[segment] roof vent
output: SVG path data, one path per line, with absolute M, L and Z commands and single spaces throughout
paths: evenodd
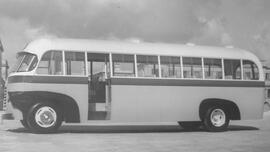
M 225 46 L 225 48 L 232 49 L 235 47 L 231 45 L 227 45 L 229 46 Z
M 186 43 L 187 46 L 195 46 L 195 44 L 193 43 Z
M 141 39 L 137 38 L 130 38 L 125 40 L 128 42 L 135 43 L 141 43 L 143 41 Z

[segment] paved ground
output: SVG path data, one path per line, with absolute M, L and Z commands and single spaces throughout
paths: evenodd
M 270 152 L 270 113 L 266 113 L 263 120 L 232 122 L 229 131 L 220 133 L 211 133 L 200 130 L 189 132 L 184 131 L 181 127 L 175 125 L 159 126 L 112 126 L 67 126 L 63 126 L 57 134 L 49 134 L 45 135 L 37 134 L 31 134 L 26 130 L 16 121 L 4 121 L 4 124 L 0 124 L 0 152 L 72 152 L 93 152 L 91 151 L 100 152 L 106 151 L 115 152 L 161 152 L 165 151 L 172 152 L 188 151 L 193 152 L 203 152 L 218 151 L 223 152 L 227 151 L 244 152 L 252 151 L 265 152 Z

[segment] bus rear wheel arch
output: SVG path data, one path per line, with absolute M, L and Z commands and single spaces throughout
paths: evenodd
M 224 99 L 212 98 L 208 99 L 206 99 L 202 101 L 199 107 L 199 116 L 202 121 L 203 121 L 205 114 L 210 107 L 219 106 L 223 108 L 227 111 L 228 116 L 230 120 L 240 120 L 241 118 L 240 111 L 236 103 L 232 101 Z
M 240 111 L 238 107 L 233 101 L 226 100 L 224 99 L 212 98 L 210 99 L 206 99 L 201 102 L 199 109 L 199 115 L 201 120 L 206 127 L 207 130 L 210 131 L 222 131 L 222 129 L 213 130 L 209 129 L 209 125 L 208 124 L 211 120 L 210 118 L 211 112 L 215 112 L 213 114 L 219 115 L 222 119 L 225 114 L 226 119 L 225 122 L 229 121 L 230 120 L 240 120 Z M 226 129 L 222 127 L 219 128 L 223 128 L 223 131 L 227 130 Z M 218 108 L 216 110 L 212 109 L 214 108 Z M 222 122 L 224 122 L 223 118 L 222 120 Z M 227 126 L 225 127 L 228 127 L 228 123 Z M 207 124 L 208 126 L 208 127 L 206 126 Z M 207 123 L 205 122 L 209 122 Z M 215 123 L 217 123 L 216 121 Z M 217 119 L 217 116 L 216 117 Z M 206 120 L 207 119 L 209 120 Z
M 26 120 L 27 124 L 29 127 L 30 131 L 31 131 L 34 133 L 52 133 L 56 131 L 61 125 L 63 120 L 63 116 L 61 111 L 55 105 L 48 103 L 44 103 L 40 102 L 33 105 L 29 110 Z

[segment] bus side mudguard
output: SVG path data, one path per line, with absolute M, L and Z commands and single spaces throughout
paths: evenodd
M 231 101 L 224 99 L 214 98 L 210 98 L 202 101 L 199 108 L 199 115 L 201 120 L 203 120 L 203 117 L 208 108 L 212 107 L 213 106 L 219 106 L 224 107 L 229 114 L 230 120 L 241 120 L 240 111 L 237 105 L 232 101 Z
M 60 109 L 63 114 L 65 122 L 75 123 L 79 123 L 80 119 L 79 108 L 75 100 L 69 96 L 64 94 L 50 92 L 40 91 L 27 91 L 25 92 L 9 92 L 9 99 L 12 104 L 14 108 L 18 109 L 23 113 L 23 117 L 26 118 L 28 111 L 31 107 L 37 103 L 43 103 L 41 102 L 50 103 L 56 106 Z

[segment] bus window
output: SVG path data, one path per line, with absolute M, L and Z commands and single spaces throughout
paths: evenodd
M 61 75 L 63 74 L 63 70 L 62 66 L 63 62 L 62 55 L 62 51 L 49 51 L 45 53 L 42 58 L 37 69 L 37 73 L 40 74 L 57 75 Z
M 137 55 L 137 64 L 138 76 L 141 77 L 159 77 L 158 61 L 158 57 L 156 56 L 149 56 L 141 55 Z
M 114 76 L 127 76 L 134 77 L 135 75 L 135 70 L 134 55 L 115 54 L 112 54 L 113 73 Z
M 244 80 L 258 80 L 259 78 L 259 74 L 257 65 L 251 61 L 245 60 L 243 60 L 243 74 Z
M 32 71 L 36 66 L 38 62 L 38 60 L 36 56 L 33 58 L 32 57 L 32 61 L 28 68 L 28 71 Z
M 85 64 L 85 53 L 83 52 L 65 52 L 65 53 L 66 73 L 68 75 L 86 75 Z
M 109 54 L 93 53 L 87 53 L 88 71 L 89 71 L 88 80 L 88 120 L 104 120 L 108 118 L 109 107 L 111 100 L 105 97 L 110 97 L 110 88 L 105 86 L 108 86 L 106 79 L 109 78 L 110 74 Z
M 108 54 L 92 53 L 87 53 L 88 64 L 89 70 L 88 68 L 89 74 L 89 75 L 91 79 L 92 80 L 96 78 L 98 78 L 104 80 L 108 78 L 108 76 L 110 76 L 109 56 Z
M 13 72 L 25 72 L 30 71 L 34 69 L 37 63 L 37 59 L 36 55 L 35 55 L 28 53 L 22 52 L 24 53 L 18 53 L 17 61 L 11 70 L 11 74 Z
M 201 58 L 195 58 L 187 57 L 183 57 L 183 74 L 184 78 L 202 78 L 202 65 Z
M 222 63 L 221 59 L 216 59 L 204 58 L 204 71 L 205 79 L 222 79 Z
M 18 72 L 23 72 L 30 71 L 29 68 L 31 68 L 32 71 L 33 67 L 30 67 L 31 62 L 34 60 L 35 61 L 37 61 L 33 59 L 36 58 L 34 55 L 25 55 L 23 60 L 18 70 Z
M 181 77 L 181 72 L 180 57 L 161 56 L 160 59 L 161 71 L 161 75 L 162 77 L 179 78 Z
M 234 60 L 224 59 L 224 67 L 225 79 L 241 79 L 241 67 L 240 60 Z

